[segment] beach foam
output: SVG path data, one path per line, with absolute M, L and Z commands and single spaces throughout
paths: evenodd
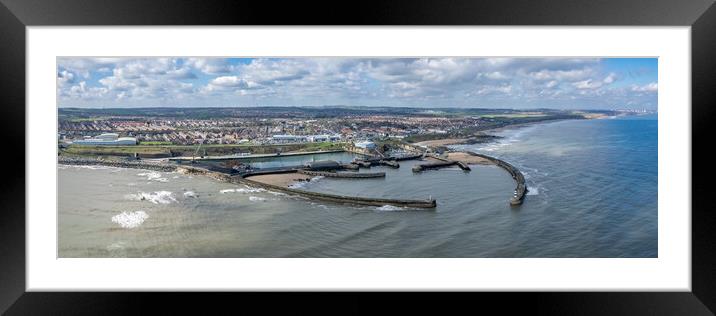
M 187 191 L 183 193 L 183 196 L 189 198 L 187 197 L 195 198 L 197 197 L 196 193 L 193 191 Z
M 58 165 L 58 169 L 62 169 L 73 168 L 79 169 L 100 170 L 106 170 L 111 169 L 122 170 L 119 168 L 110 166 L 96 165 Z
M 315 176 L 309 181 L 299 181 L 292 184 L 287 187 L 294 189 L 299 189 L 304 187 L 310 183 L 313 183 L 319 180 L 324 178 L 324 176 Z
M 267 190 L 260 188 L 254 188 L 249 187 L 245 188 L 225 189 L 218 191 L 223 194 L 228 193 L 252 193 L 263 192 Z
M 304 187 L 309 183 L 306 181 L 301 181 L 299 182 L 295 182 L 288 186 L 288 188 L 295 189 L 299 189 Z
M 130 229 L 138 227 L 149 217 L 146 212 L 140 211 L 126 212 L 126 211 L 112 217 L 111 221 L 119 225 L 123 228 L 128 228 Z
M 380 207 L 377 207 L 376 210 L 379 211 L 399 211 L 404 210 L 403 208 L 395 206 L 389 205 L 384 205 Z

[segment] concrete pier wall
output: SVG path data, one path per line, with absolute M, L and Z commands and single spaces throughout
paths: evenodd
M 459 166 L 463 170 L 467 171 L 471 171 L 471 168 L 465 163 L 459 161 L 446 159 L 436 155 L 431 155 L 430 157 L 440 161 L 441 162 L 437 162 L 417 165 L 413 167 L 413 172 L 420 172 L 427 169 L 433 169 L 447 167 L 455 165 Z
M 439 162 L 423 164 L 415 165 L 412 169 L 413 172 L 421 172 L 428 169 L 434 169 L 447 167 L 452 166 L 457 164 L 457 162 L 455 161 L 441 161 L 443 162 Z
M 297 173 L 308 175 L 329 177 L 336 178 L 374 178 L 385 177 L 385 172 L 369 173 L 347 172 L 340 173 L 336 172 L 311 171 L 309 170 L 297 170 Z

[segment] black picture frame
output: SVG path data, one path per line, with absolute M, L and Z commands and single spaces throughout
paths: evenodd
M 261 304 L 262 299 L 287 301 L 268 305 L 269 310 L 339 306 L 341 312 L 407 310 L 413 309 L 446 311 L 468 305 L 485 312 L 496 306 L 503 312 L 521 311 L 555 314 L 618 314 L 709 315 L 716 309 L 716 237 L 716 215 L 712 211 L 709 194 L 714 168 L 708 164 L 709 124 L 716 109 L 716 9 L 713 0 L 683 1 L 612 0 L 544 1 L 517 0 L 501 1 L 408 1 L 339 3 L 335 2 L 296 2 L 282 3 L 251 1 L 209 1 L 84 0 L 0 0 L 0 117 L 5 138 L 5 154 L 14 166 L 6 165 L 3 171 L 0 225 L 0 310 L 8 314 L 105 314 L 146 312 L 153 308 L 164 313 L 198 311 L 203 313 L 232 312 L 221 308 Z M 57 293 L 25 291 L 25 170 L 32 167 L 25 164 L 25 136 L 25 47 L 26 26 L 119 25 L 308 25 L 596 25 L 691 26 L 692 79 L 692 288 L 692 292 L 548 293 L 475 293 L 456 295 L 415 293 L 408 297 L 378 297 L 373 293 L 333 293 L 319 299 L 300 293 L 288 298 L 275 298 L 275 294 L 233 293 Z M 385 307 L 377 307 L 382 300 L 394 303 Z M 430 304 L 436 297 L 443 301 L 437 305 Z M 137 303 L 147 305 L 137 310 Z

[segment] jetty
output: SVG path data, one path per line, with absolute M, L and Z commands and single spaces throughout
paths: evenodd
M 436 156 L 432 156 L 430 157 L 440 161 L 431 163 L 415 165 L 412 169 L 413 172 L 421 172 L 428 169 L 435 169 L 453 166 L 456 165 L 465 171 L 471 171 L 471 168 L 465 163 L 460 161 L 452 160 L 447 159 Z
M 315 171 L 301 169 L 296 170 L 296 172 L 301 174 L 315 176 L 319 176 L 335 178 L 378 178 L 385 177 L 385 172 L 370 173 L 364 172 L 363 173 L 357 172 L 337 172 Z
M 368 158 L 364 159 L 355 159 L 352 163 L 360 167 L 369 168 L 375 165 L 380 165 L 387 166 L 393 168 L 399 168 L 400 164 L 394 160 L 390 158 Z

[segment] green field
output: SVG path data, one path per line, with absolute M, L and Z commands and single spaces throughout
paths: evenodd
M 159 146 L 157 145 L 165 146 L 172 145 L 172 143 L 167 141 L 142 141 L 138 144 L 140 145 L 149 146 Z

